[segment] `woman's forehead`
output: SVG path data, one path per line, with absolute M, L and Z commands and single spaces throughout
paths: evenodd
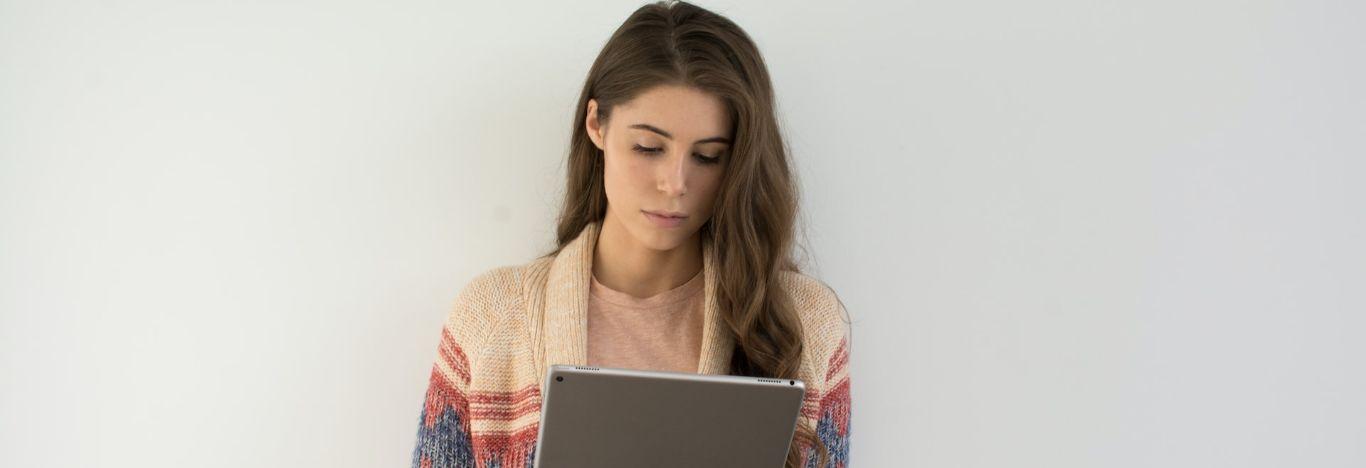
M 624 127 L 633 127 L 641 131 L 654 131 L 634 126 L 644 125 L 667 133 L 669 138 L 691 141 L 718 136 L 729 137 L 731 122 L 724 102 L 714 95 L 690 87 L 674 86 L 659 86 L 645 91 L 632 100 L 622 104 L 613 113 L 613 121 L 618 122 Z

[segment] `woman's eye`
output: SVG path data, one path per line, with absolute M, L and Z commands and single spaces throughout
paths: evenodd
M 632 148 L 636 151 L 642 153 L 651 154 L 659 152 L 661 148 L 645 147 L 637 144 Z
M 719 164 L 720 156 L 711 156 L 695 153 L 694 155 L 701 164 Z M 639 153 L 651 155 L 661 152 L 661 148 L 647 147 L 636 144 L 633 146 L 633 150 Z

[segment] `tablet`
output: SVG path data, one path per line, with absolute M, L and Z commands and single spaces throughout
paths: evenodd
M 783 467 L 806 391 L 801 380 L 714 375 L 577 366 L 553 365 L 547 373 L 535 458 L 536 468 L 667 467 Z

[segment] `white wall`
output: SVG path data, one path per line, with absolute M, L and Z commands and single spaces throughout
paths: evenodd
M 814 273 L 836 288 L 853 315 L 854 466 L 989 467 L 1353 467 L 1366 465 L 1366 248 L 1366 90 L 1366 5 L 1358 1 L 1047 2 L 708 2 L 755 35 L 775 77 L 782 117 L 801 177 Z M 408 463 L 427 375 L 447 306 L 467 280 L 485 269 L 528 260 L 549 247 L 574 99 L 597 49 L 638 2 L 457 3 L 453 2 L 68 2 L 0 0 L 0 466 L 400 467 Z

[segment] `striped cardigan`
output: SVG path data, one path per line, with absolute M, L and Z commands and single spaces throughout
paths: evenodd
M 442 329 L 425 396 L 411 465 L 416 468 L 461 467 L 530 467 L 534 462 L 545 372 L 553 364 L 586 365 L 587 303 L 592 259 L 600 225 L 592 223 L 555 256 L 540 258 L 525 264 L 495 268 L 475 277 L 459 294 Z M 806 383 L 807 393 L 797 422 L 810 428 L 830 448 L 830 466 L 847 466 L 850 434 L 849 331 L 842 306 L 830 289 L 807 275 L 785 271 L 780 281 L 793 299 L 804 329 L 804 350 L 799 378 Z M 704 241 L 704 325 L 698 374 L 727 374 L 734 341 L 714 304 L 715 278 L 712 245 Z M 809 443 L 792 447 L 801 451 L 806 466 L 815 467 L 818 457 Z

